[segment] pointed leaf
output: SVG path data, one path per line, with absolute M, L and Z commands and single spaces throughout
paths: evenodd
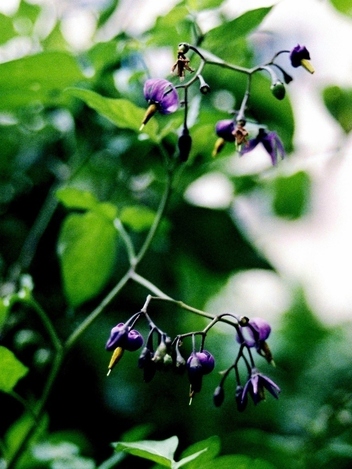
M 66 90 L 67 93 L 82 100 L 90 107 L 97 111 L 101 115 L 107 118 L 119 128 L 130 129 L 138 133 L 146 110 L 138 107 L 131 102 L 125 99 L 117 99 L 107 98 L 89 90 L 77 88 L 71 88 Z M 157 139 L 156 133 L 157 129 L 157 122 L 153 119 L 144 127 L 143 132 L 149 135 L 149 137 L 156 141 Z
M 65 292 L 68 300 L 73 306 L 77 306 L 83 302 L 92 298 L 100 292 L 105 285 L 110 276 L 115 260 L 115 256 L 117 237 L 117 233 L 111 221 L 96 211 L 90 211 L 83 214 L 71 214 L 65 220 L 61 230 L 58 246 L 58 252 L 60 257 L 63 280 Z
M 27 374 L 28 368 L 21 363 L 10 350 L 5 347 L 0 346 L 0 361 L 1 365 L 0 382 L 0 390 L 7 393 L 10 393 L 16 385 L 19 380 Z
M 259 26 L 267 14 L 271 11 L 272 7 L 266 7 L 249 11 L 231 21 L 224 23 L 219 26 L 212 29 L 208 32 L 202 47 L 211 51 L 216 54 L 224 48 L 224 45 L 233 47 L 233 43 L 238 40 L 247 36 L 252 31 Z M 230 37 L 230 41 L 226 40 Z
M 124 451 L 136 456 L 153 461 L 165 467 L 172 468 L 174 463 L 174 454 L 178 445 L 178 439 L 176 435 L 170 438 L 162 441 L 148 440 L 131 443 L 119 442 L 116 445 L 116 451 Z
M 196 459 L 202 454 L 207 451 L 207 448 L 206 448 L 202 450 L 201 450 L 186 457 L 175 463 L 174 464 L 172 469 L 177 469 L 183 466 Z
M 200 467 L 202 467 L 205 462 L 213 459 L 219 454 L 221 447 L 220 438 L 217 436 L 213 436 L 207 439 L 196 443 L 190 446 L 183 452 L 181 456 L 182 458 L 180 462 L 184 460 L 191 455 L 197 454 L 197 460 L 193 461 L 189 460 L 187 465 L 187 469 L 197 469 Z

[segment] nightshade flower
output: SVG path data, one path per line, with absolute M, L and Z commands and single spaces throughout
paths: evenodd
M 270 325 L 263 319 L 259 317 L 254 317 L 256 318 L 252 318 L 248 321 L 247 326 L 241 327 L 241 332 L 242 338 L 237 334 L 237 340 L 240 344 L 243 339 L 248 347 L 252 347 L 256 346 L 258 349 L 260 342 L 264 341 L 269 337 L 271 330 Z
M 285 155 L 285 151 L 282 143 L 276 132 L 272 131 L 268 132 L 264 129 L 260 128 L 257 136 L 247 142 L 247 145 L 243 147 L 241 151 L 241 155 L 245 154 L 251 151 L 260 143 L 262 144 L 269 155 L 271 159 L 273 165 L 277 165 L 279 155 L 283 159 Z
M 226 142 L 234 142 L 239 146 L 247 142 L 248 133 L 244 126 L 243 120 L 236 123 L 231 119 L 225 119 L 217 122 L 215 129 L 217 136 L 219 137 L 215 144 L 212 154 L 212 156 L 216 156 L 220 152 L 224 146 Z
M 162 114 L 167 114 L 175 112 L 178 108 L 179 104 L 178 94 L 172 83 L 164 79 L 149 79 L 145 82 L 143 90 L 145 99 L 149 102 L 149 106 L 143 119 L 141 129 L 150 119 L 158 110 Z
M 303 66 L 308 72 L 312 74 L 314 73 L 314 69 L 310 62 L 309 63 L 310 58 L 310 54 L 306 47 L 304 46 L 300 46 L 299 44 L 293 48 L 290 53 L 290 55 L 291 65 L 296 68 L 300 66 Z
M 208 374 L 214 369 L 215 363 L 214 357 L 208 351 L 204 350 L 201 352 L 193 352 L 188 359 L 186 364 L 187 368 L 190 385 L 190 394 L 191 400 L 196 392 L 200 392 L 202 385 L 202 381 L 203 375 Z
M 270 379 L 264 375 L 259 372 L 257 368 L 252 368 L 250 376 L 248 380 L 243 389 L 242 395 L 241 402 L 244 403 L 249 393 L 255 405 L 257 405 L 261 401 L 265 400 L 265 389 L 271 393 L 278 400 L 278 395 L 281 391 L 279 387 Z

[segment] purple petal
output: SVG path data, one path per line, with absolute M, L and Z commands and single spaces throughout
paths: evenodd
M 145 82 L 143 91 L 145 98 L 148 102 L 158 104 L 159 111 L 163 114 L 168 114 L 176 111 L 179 105 L 178 95 L 176 90 L 172 84 L 168 81 L 164 79 L 149 79 Z

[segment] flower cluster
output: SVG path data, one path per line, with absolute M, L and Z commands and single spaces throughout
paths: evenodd
M 135 351 L 143 347 L 138 359 L 138 366 L 143 372 L 143 378 L 146 383 L 152 380 L 158 370 L 172 369 L 178 374 L 186 372 L 188 376 L 190 404 L 196 394 L 201 391 L 204 376 L 209 374 L 215 369 L 215 359 L 211 352 L 205 349 L 205 343 L 208 333 L 217 322 L 224 322 L 235 328 L 235 337 L 238 347 L 231 364 L 227 370 L 221 372 L 221 379 L 213 395 L 213 401 L 216 407 L 221 405 L 225 397 L 224 384 L 231 371 L 234 371 L 236 383 L 235 398 L 235 405 L 239 411 L 245 410 L 249 396 L 255 405 L 265 399 L 265 389 L 277 399 L 281 389 L 269 378 L 261 373 L 255 364 L 252 351 L 254 349 L 270 363 L 274 364 L 267 340 L 271 331 L 270 325 L 263 319 L 258 317 L 250 319 L 243 317 L 239 318 L 229 313 L 217 316 L 201 331 L 194 331 L 178 335 L 172 340 L 165 332 L 158 328 L 147 313 L 147 306 L 154 297 L 148 296 L 146 303 L 142 309 L 131 317 L 126 323 L 120 323 L 113 327 L 106 345 L 106 350 L 113 352 L 108 368 L 108 375 L 121 358 L 124 350 Z M 146 320 L 149 330 L 145 341 L 140 333 L 134 328 L 137 322 L 142 319 Z M 191 339 L 191 349 L 185 359 L 181 350 L 184 346 L 185 339 Z M 247 380 L 242 384 L 240 369 L 240 363 L 244 363 L 247 373 Z
M 172 72 L 178 76 L 183 84 L 173 85 L 170 81 L 163 79 L 148 79 L 144 86 L 144 96 L 149 106 L 143 119 L 141 129 L 156 112 L 167 114 L 175 112 L 182 102 L 184 109 L 184 121 L 178 142 L 178 150 L 180 161 L 187 161 L 191 150 L 192 142 L 187 122 L 188 96 L 188 88 L 198 80 L 200 92 L 204 94 L 209 92 L 210 88 L 200 73 L 207 64 L 216 65 L 247 74 L 248 78 L 248 85 L 239 110 L 228 110 L 235 116 L 231 119 L 225 119 L 218 122 L 215 126 L 215 131 L 218 137 L 211 155 L 216 156 L 224 146 L 226 142 L 233 142 L 240 155 L 244 155 L 255 149 L 260 143 L 269 155 L 273 166 L 278 163 L 279 158 L 283 159 L 285 155 L 284 147 L 278 135 L 272 130 L 266 130 L 265 126 L 258 124 L 258 131 L 256 136 L 249 138 L 249 133 L 246 129 L 246 119 L 245 115 L 250 94 L 251 82 L 250 78 L 255 73 L 262 71 L 269 73 L 271 80 L 270 88 L 274 97 L 280 100 L 285 98 L 285 86 L 292 81 L 292 77 L 275 61 L 278 56 L 284 53 L 289 53 L 291 66 L 295 68 L 302 66 L 311 73 L 315 72 L 310 62 L 310 54 L 305 46 L 297 45 L 291 51 L 287 50 L 279 51 L 269 63 L 250 69 L 240 68 L 221 60 L 207 59 L 204 53 L 200 52 L 197 48 L 186 43 L 180 43 L 178 47 L 177 59 L 172 68 Z M 187 72 L 194 73 L 195 71 L 190 65 L 190 61 L 185 54 L 191 50 L 200 57 L 201 64 L 195 74 L 187 83 L 183 83 Z M 184 92 L 183 100 L 179 99 L 178 90 Z

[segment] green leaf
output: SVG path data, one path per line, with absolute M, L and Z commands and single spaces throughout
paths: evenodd
M 254 459 L 248 456 L 242 455 L 228 455 L 224 456 L 221 456 L 203 464 L 201 469 L 265 469 L 275 469 L 272 464 L 260 459 L 256 458 Z
M 307 173 L 303 171 L 301 171 L 289 176 L 281 176 L 276 178 L 274 185 L 274 194 L 273 207 L 276 214 L 281 217 L 291 219 L 296 219 L 303 215 L 307 208 L 310 198 L 310 179 Z
M 188 6 L 191 10 L 202 11 L 200 10 L 215 8 L 220 6 L 223 2 L 223 0 L 189 0 L 187 2 Z
M 128 206 L 122 209 L 120 217 L 121 222 L 129 226 L 134 230 L 140 232 L 145 230 L 149 228 L 152 224 L 155 218 L 155 212 L 147 207 L 145 206 Z
M 74 306 L 76 306 L 94 297 L 102 290 L 110 276 L 115 260 L 115 255 L 117 239 L 117 233 L 113 226 L 112 222 L 100 213 L 95 211 L 90 211 L 83 214 L 71 214 L 65 220 L 60 233 L 58 247 L 58 251 L 60 259 L 65 293 L 69 302 Z
M 219 436 L 213 436 L 207 439 L 196 443 L 187 448 L 181 455 L 182 459 L 180 460 L 182 461 L 191 455 L 196 454 L 198 455 L 197 460 L 192 461 L 188 461 L 186 469 L 197 469 L 203 466 L 204 463 L 213 459 L 219 454 L 221 445 Z
M 259 26 L 267 14 L 271 11 L 272 7 L 266 7 L 249 11 L 245 13 L 237 18 L 212 29 L 208 32 L 201 47 L 211 51 L 214 55 L 222 52 L 224 48 L 233 47 L 234 42 L 235 42 L 242 38 L 247 37 L 249 33 Z
M 57 190 L 56 195 L 57 199 L 67 208 L 76 209 L 91 209 L 95 207 L 98 203 L 98 199 L 91 192 L 78 189 L 74 187 L 65 187 Z
M 146 110 L 138 107 L 131 102 L 125 99 L 114 99 L 104 97 L 92 91 L 78 88 L 71 88 L 65 91 L 72 96 L 76 97 L 82 100 L 90 107 L 95 110 L 101 115 L 107 118 L 119 128 L 130 129 L 138 133 Z M 151 139 L 157 141 L 157 125 L 156 121 L 152 119 L 143 129 L 143 133 L 148 134 Z
M 27 374 L 28 368 L 21 363 L 10 350 L 5 347 L 0 346 L 0 361 L 1 365 L 0 382 L 0 390 L 4 392 L 9 393 L 13 390 L 19 380 Z
M 148 440 L 140 441 L 132 443 L 120 442 L 116 443 L 116 451 L 124 451 L 132 455 L 147 459 L 159 464 L 165 467 L 172 468 L 174 463 L 174 454 L 178 445 L 178 439 L 176 435 L 170 438 L 162 441 Z
M 14 110 L 30 104 L 36 104 L 39 102 L 45 105 L 63 105 L 68 103 L 68 95 L 63 94 L 64 89 L 77 83 L 83 81 L 87 81 L 74 58 L 67 53 L 61 52 L 43 52 L 38 54 L 7 62 L 0 64 L 0 110 Z
M 173 469 L 177 469 L 197 459 L 197 464 L 198 462 L 198 457 L 208 450 L 205 448 L 201 450 L 188 456 L 173 464 Z
M 350 0 L 330 0 L 331 4 L 339 11 L 344 14 L 350 16 L 352 16 L 352 5 Z
M 11 18 L 0 13 L 0 44 L 4 44 L 5 43 L 16 35 Z
M 352 88 L 341 88 L 337 86 L 331 86 L 324 89 L 323 93 L 323 97 L 325 104 L 331 115 L 335 118 L 342 128 L 347 135 L 352 129 Z

